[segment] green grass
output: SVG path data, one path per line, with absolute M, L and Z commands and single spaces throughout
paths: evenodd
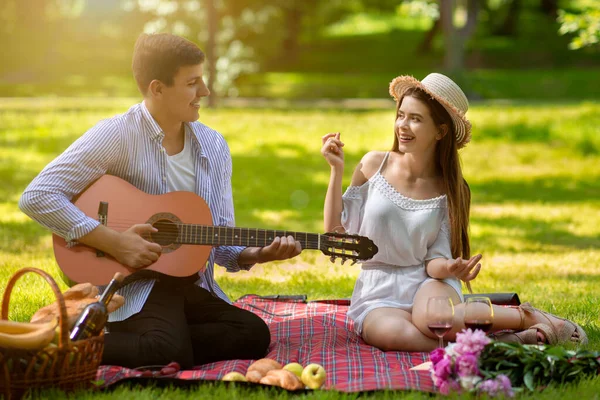
M 476 291 L 517 291 L 523 301 L 574 320 L 583 325 L 589 336 L 591 349 L 600 349 L 600 301 L 596 291 L 600 284 L 600 139 L 596 133 L 600 120 L 600 102 L 545 103 L 474 103 L 470 112 L 474 127 L 473 140 L 462 152 L 464 172 L 473 192 L 471 234 L 473 251 L 484 253 L 483 270 L 473 286 Z M 231 147 L 234 165 L 233 183 L 237 225 L 316 232 L 322 232 L 322 204 L 328 180 L 328 168 L 319 155 L 320 137 L 330 131 L 340 131 L 346 144 L 347 167 L 344 185 L 348 184 L 353 167 L 368 149 L 388 149 L 391 145 L 393 109 L 344 110 L 340 109 L 263 109 L 259 108 L 203 110 L 201 120 L 225 135 Z M 0 99 L 0 266 L 0 291 L 4 291 L 8 279 L 18 269 L 28 266 L 41 268 L 58 277 L 49 233 L 20 213 L 16 204 L 23 189 L 42 167 L 100 119 L 125 111 L 136 99 L 91 99 Z M 318 252 L 306 252 L 290 262 L 256 266 L 252 271 L 229 275 L 218 268 L 217 279 L 230 297 L 235 298 L 247 293 L 266 294 L 307 294 L 310 299 L 350 297 L 359 266 L 332 264 Z M 255 399 L 292 397 L 287 394 L 265 390 L 230 389 L 222 385 L 203 385 L 190 391 L 160 389 L 120 388 L 105 394 L 81 394 L 82 398 L 246 398 Z M 9 317 L 14 320 L 26 320 L 40 307 L 52 301 L 52 292 L 39 277 L 26 275 L 13 291 Z M 543 399 L 598 398 L 600 379 L 577 385 L 550 389 L 534 397 Z M 352 399 L 358 396 L 326 392 L 299 396 L 322 399 Z M 398 393 L 377 393 L 374 398 L 394 398 Z M 425 394 L 411 393 L 405 398 L 428 398 Z M 51 398 L 63 395 L 46 393 Z

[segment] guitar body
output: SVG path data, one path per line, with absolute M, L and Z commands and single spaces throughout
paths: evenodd
M 182 222 L 190 224 L 213 225 L 212 217 L 209 207 L 201 197 L 191 192 L 172 192 L 160 195 L 151 195 L 141 191 L 122 179 L 107 174 L 89 186 L 73 203 L 88 216 L 97 219 L 98 215 L 99 201 L 108 202 L 107 225 L 112 229 L 123 232 L 135 224 L 154 223 L 160 221 Z M 96 249 L 80 244 L 68 248 L 65 240 L 54 233 L 53 240 L 55 257 L 61 269 L 70 280 L 77 282 L 90 282 L 96 285 L 107 284 L 117 271 L 127 276 L 139 270 L 124 266 L 107 254 L 99 257 Z M 163 247 L 163 252 L 158 260 L 144 269 L 158 271 L 168 275 L 180 277 L 189 276 L 205 268 L 212 246 L 204 245 L 171 244 L 167 239 L 165 243 L 158 241 Z
M 143 269 L 150 270 L 177 277 L 185 277 L 204 270 L 213 246 L 242 246 L 265 247 L 272 243 L 275 237 L 293 236 L 305 250 L 320 250 L 333 261 L 341 257 L 342 263 L 349 259 L 354 261 L 370 259 L 379 249 L 368 237 L 332 232 L 321 234 L 252 228 L 214 226 L 210 210 L 204 199 L 194 193 L 182 191 L 172 192 L 160 195 L 150 195 L 138 189 L 129 183 L 115 176 L 104 175 L 81 193 L 74 201 L 74 205 L 90 217 L 96 219 L 111 229 L 122 232 L 137 224 L 150 224 L 158 230 L 143 236 L 146 240 L 160 244 L 163 250 L 158 260 Z M 55 257 L 60 268 L 68 280 L 76 282 L 89 282 L 96 285 L 103 285 L 109 283 L 117 271 L 126 276 L 141 270 L 123 266 L 112 257 L 82 244 L 69 247 L 64 239 L 54 234 L 53 239 Z

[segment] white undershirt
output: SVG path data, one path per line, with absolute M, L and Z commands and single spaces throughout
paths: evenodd
M 167 157 L 167 182 L 169 191 L 184 191 L 195 192 L 195 187 L 196 183 L 194 165 L 191 146 L 190 146 L 187 132 L 186 131 L 183 150 L 179 153 Z

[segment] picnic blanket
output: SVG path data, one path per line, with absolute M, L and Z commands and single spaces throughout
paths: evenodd
M 265 320 L 270 329 L 272 341 L 266 356 L 283 364 L 297 362 L 305 366 L 310 363 L 319 363 L 326 369 L 327 379 L 323 389 L 347 392 L 356 392 L 380 390 L 416 390 L 430 392 L 436 392 L 429 371 L 410 371 L 409 369 L 428 360 L 428 353 L 384 352 L 366 344 L 353 330 L 353 323 L 347 316 L 349 300 L 306 301 L 302 296 L 291 298 L 284 296 L 265 296 L 247 295 L 234 302 L 236 306 L 253 312 Z M 229 360 L 197 366 L 192 370 L 182 370 L 175 377 L 179 380 L 218 380 L 228 372 L 235 371 L 245 374 L 248 367 L 254 360 Z M 117 366 L 101 366 L 98 371 L 97 379 L 104 382 L 103 386 L 107 387 L 124 379 L 140 377 L 141 372 Z

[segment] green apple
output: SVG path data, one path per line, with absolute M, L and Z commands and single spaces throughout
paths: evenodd
M 225 375 L 222 378 L 223 381 L 232 381 L 245 382 L 247 381 L 244 375 L 238 372 L 230 372 Z
M 303 370 L 304 369 L 302 365 L 298 363 L 289 363 L 282 368 L 293 373 L 300 379 L 301 379 Z
M 313 363 L 306 366 L 303 370 L 301 377 L 302 382 L 311 389 L 318 389 L 322 387 L 325 382 L 326 378 L 326 374 L 325 370 L 320 364 Z

